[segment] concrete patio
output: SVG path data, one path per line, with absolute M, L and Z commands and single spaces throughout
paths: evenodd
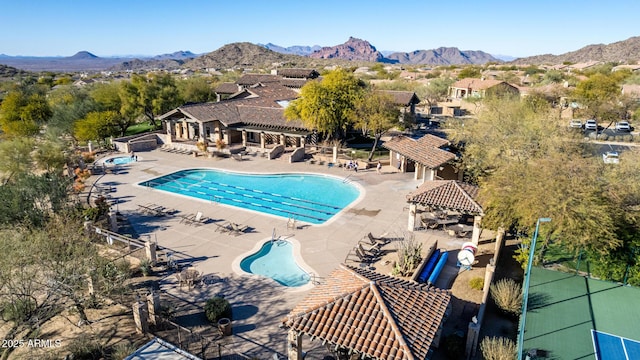
M 279 328 L 282 319 L 314 284 L 298 289 L 284 287 L 271 280 L 241 272 L 237 265 L 240 259 L 253 252 L 275 232 L 277 237 L 291 239 L 299 246 L 298 262 L 319 282 L 345 260 L 347 254 L 369 231 L 375 236 L 401 238 L 407 231 L 408 209 L 405 196 L 419 185 L 411 173 L 400 173 L 387 165 L 379 175 L 375 168 L 354 172 L 335 167 L 297 163 L 290 164 L 283 159 L 269 160 L 259 157 L 245 157 L 243 161 L 226 158 L 197 157 L 154 150 L 136 153 L 139 161 L 118 167 L 114 172 L 98 177 L 96 184 L 107 185 L 116 189 L 110 194 L 117 202 L 117 209 L 143 238 L 147 236 L 160 246 L 172 250 L 174 259 L 182 266 L 192 266 L 203 274 L 206 281 L 201 286 L 181 289 L 172 273 L 161 279 L 160 286 L 164 296 L 177 298 L 199 310 L 211 296 L 222 295 L 230 301 L 234 310 L 234 335 L 226 339 L 227 347 L 245 355 L 262 359 L 271 357 L 274 353 L 284 354 L 286 349 L 286 330 Z M 363 196 L 324 225 L 299 224 L 297 229 L 287 228 L 287 219 L 141 187 L 136 183 L 186 168 L 214 168 L 242 172 L 265 173 L 299 172 L 328 174 L 357 183 L 363 189 Z M 441 248 L 459 249 L 464 240 L 448 236 L 443 230 L 414 231 L 416 240 L 425 243 L 437 240 Z M 238 236 L 218 232 L 214 222 L 227 221 L 249 226 L 249 231 Z M 142 213 L 139 206 L 151 203 L 177 210 L 175 216 L 154 216 Z M 200 212 L 213 221 L 198 226 L 183 223 L 180 216 Z M 188 323 L 190 314 L 182 314 L 177 320 Z M 396 250 L 392 242 L 386 246 L 388 250 Z

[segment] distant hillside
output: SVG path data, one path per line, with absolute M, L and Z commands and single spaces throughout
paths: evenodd
M 246 42 L 228 44 L 216 50 L 186 62 L 183 67 L 192 69 L 213 68 L 232 68 L 237 66 L 242 67 L 268 67 L 275 63 L 286 63 L 294 66 L 309 63 L 308 59 L 300 56 L 283 54 L 273 51 L 261 46 Z
M 257 45 L 262 46 L 270 50 L 280 53 L 293 55 L 306 56 L 322 48 L 318 45 L 310 46 L 296 46 L 284 47 L 270 43 L 265 45 L 261 44 Z
M 74 55 L 73 56 L 64 58 L 64 59 L 75 60 L 84 60 L 97 59 L 99 58 L 95 55 L 89 52 L 85 51 L 81 51 L 79 52 L 78 52 Z
M 191 59 L 197 57 L 198 55 L 193 53 L 189 51 L 178 51 L 168 54 L 164 54 L 155 56 L 150 59 L 154 60 L 182 60 Z
M 501 62 L 500 60 L 485 52 L 481 51 L 474 51 L 466 50 L 462 51 L 455 47 L 442 47 L 432 50 L 418 50 L 411 53 L 394 53 L 387 56 L 393 62 L 403 64 L 418 64 L 441 65 L 449 65 L 453 64 L 457 65 L 470 64 L 483 64 L 489 62 Z
M 15 77 L 29 75 L 30 73 L 26 71 L 18 69 L 13 67 L 0 64 L 0 78 L 6 79 L 9 78 L 13 78 Z
M 324 47 L 310 54 L 308 57 L 320 59 L 340 59 L 352 61 L 381 62 L 384 62 L 384 56 L 373 46 L 367 41 L 351 37 L 346 42 L 342 44 L 330 47 Z
M 118 64 L 109 68 L 108 70 L 113 71 L 141 70 L 154 70 L 158 69 L 165 70 L 172 70 L 179 69 L 185 62 L 185 60 L 175 59 L 154 59 L 149 60 L 135 59 L 125 61 Z
M 640 60 L 640 37 L 632 37 L 626 40 L 612 43 L 607 45 L 601 44 L 589 45 L 575 51 L 559 55 L 546 54 L 516 59 L 511 63 L 516 64 L 531 64 L 535 65 L 546 64 L 561 64 L 566 62 L 575 63 L 579 63 L 591 61 L 614 62 L 630 62 L 635 63 Z

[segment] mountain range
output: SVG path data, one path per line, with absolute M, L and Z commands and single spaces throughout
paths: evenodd
M 189 51 L 182 51 L 150 57 L 134 57 L 102 58 L 83 50 L 70 57 L 37 57 L 0 55 L 0 63 L 17 69 L 31 71 L 59 71 L 63 72 L 111 70 L 115 71 L 165 69 L 195 69 L 210 68 L 223 69 L 237 67 L 248 68 L 269 67 L 275 64 L 296 67 L 316 67 L 339 64 L 354 66 L 375 62 L 416 65 L 450 65 L 483 64 L 490 62 L 501 62 L 505 56 L 494 56 L 483 51 L 463 50 L 453 47 L 444 47 L 428 50 L 416 50 L 411 53 L 379 51 L 367 41 L 351 37 L 345 43 L 329 47 L 311 46 L 300 46 L 284 47 L 269 43 L 265 45 L 244 42 L 228 44 L 214 51 L 204 54 L 195 54 Z M 640 60 L 640 37 L 633 37 L 626 40 L 608 44 L 589 45 L 578 50 L 559 55 L 548 54 L 515 59 L 508 64 L 558 64 L 566 62 L 576 63 L 590 61 L 634 63 Z

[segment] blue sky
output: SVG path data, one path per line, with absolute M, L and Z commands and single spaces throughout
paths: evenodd
M 282 46 L 305 45 L 331 46 L 343 43 L 351 36 L 368 41 L 380 51 L 390 50 L 406 52 L 442 47 L 457 47 L 462 50 L 481 50 L 495 55 L 528 56 L 550 53 L 557 54 L 573 51 L 590 44 L 607 44 L 640 35 L 637 19 L 640 12 L 639 0 L 554 0 L 523 1 L 519 0 L 431 1 L 325 0 L 321 2 L 301 1 L 212 0 L 154 1 L 132 0 L 0 0 L 0 35 L 0 54 L 39 56 L 70 56 L 83 49 L 99 56 L 126 55 L 158 55 L 186 49 L 195 53 L 207 53 L 233 42 L 272 43 Z

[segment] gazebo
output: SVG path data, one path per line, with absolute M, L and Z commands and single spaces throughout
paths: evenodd
M 385 360 L 390 359 L 408 360 L 428 358 L 433 348 L 438 346 L 442 325 L 450 311 L 450 292 L 446 290 L 430 288 L 425 284 L 420 284 L 378 273 L 365 269 L 342 265 L 328 276 L 325 283 L 314 288 L 289 314 L 283 321 L 284 326 L 289 329 L 287 345 L 288 359 L 301 360 L 303 356 L 302 336 L 307 335 L 313 340 L 320 341 L 341 359 L 356 356 L 361 359 Z
M 483 209 L 476 200 L 478 192 L 478 187 L 464 182 L 453 180 L 436 180 L 425 182 L 414 191 L 407 196 L 407 201 L 409 205 L 408 231 L 414 231 L 416 224 L 416 217 L 420 210 L 437 211 L 445 211 L 456 212 L 461 214 L 474 216 L 472 242 L 478 244 L 480 234 L 481 218 L 483 215 Z

